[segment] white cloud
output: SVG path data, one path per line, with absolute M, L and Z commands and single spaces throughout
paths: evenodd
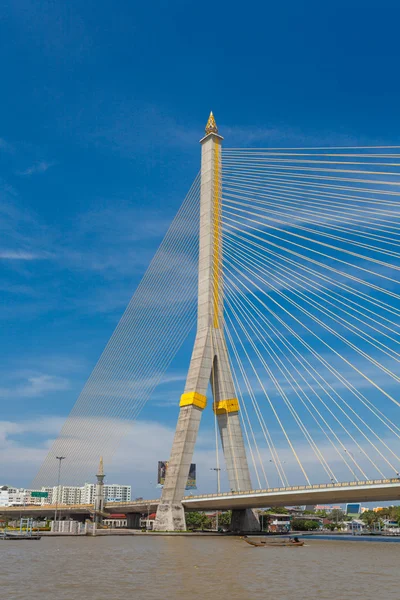
M 9 260 L 28 261 L 46 259 L 51 257 L 51 255 L 47 253 L 41 252 L 34 252 L 18 250 L 0 250 L 0 259 Z
M 31 374 L 23 379 L 22 381 L 18 381 L 15 385 L 0 388 L 0 398 L 10 399 L 13 398 L 39 398 L 51 392 L 68 390 L 70 386 L 68 379 L 52 375 L 44 374 Z
M 34 164 L 26 169 L 22 171 L 19 171 L 18 174 L 24 176 L 29 176 L 34 174 L 43 173 L 47 171 L 50 167 L 54 166 L 54 164 L 56 163 L 52 162 L 41 161 Z

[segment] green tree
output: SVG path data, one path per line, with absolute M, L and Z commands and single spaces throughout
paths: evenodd
M 231 511 L 226 511 L 228 512 L 219 513 L 218 520 L 219 526 L 225 528 L 230 526 L 232 513 Z
M 309 531 L 319 529 L 320 526 L 318 521 L 316 521 L 305 519 L 297 518 L 299 519 L 293 519 L 291 523 L 291 526 L 292 530 L 297 531 Z
M 330 522 L 332 523 L 327 523 L 325 526 L 328 530 L 333 531 L 342 529 L 343 526 L 342 523 L 336 523 Z
M 259 516 L 260 524 L 262 528 L 263 531 L 268 531 L 269 529 L 269 525 L 271 518 L 271 513 L 270 513 L 266 511 L 262 511 L 264 512 L 260 512 Z
M 341 522 L 345 520 L 345 514 L 342 510 L 338 509 L 332 509 L 328 517 L 331 522 L 337 523 Z
M 267 509 L 266 513 L 279 514 L 287 514 L 290 512 L 284 507 L 271 507 Z
M 361 518 L 370 529 L 372 527 L 380 521 L 380 517 L 379 517 L 378 513 L 371 510 L 369 510 L 362 513 Z
M 392 520 L 398 521 L 397 522 L 400 527 L 400 506 L 395 506 L 393 507 L 392 508 L 392 512 L 391 516 Z
M 186 516 L 186 524 L 188 529 L 208 529 L 212 527 L 212 523 L 210 518 L 203 512 L 189 512 Z

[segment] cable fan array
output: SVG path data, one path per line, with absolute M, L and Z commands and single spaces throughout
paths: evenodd
M 223 260 L 226 336 L 240 402 L 243 426 L 258 486 L 305 484 L 400 476 L 399 390 L 400 264 L 400 159 L 399 148 L 258 149 L 224 149 L 222 160 L 223 179 L 222 188 Z
M 67 456 L 63 467 L 63 480 L 72 485 L 91 480 L 101 454 L 108 465 L 114 452 L 156 387 L 195 323 L 197 300 L 198 238 L 200 179 L 198 175 L 128 305 L 128 306 L 77 400 L 58 437 L 52 446 L 32 485 L 36 489 L 41 486 L 55 485 L 57 480 L 57 456 Z

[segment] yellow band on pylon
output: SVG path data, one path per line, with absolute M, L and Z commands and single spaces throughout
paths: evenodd
M 218 415 L 235 412 L 239 412 L 239 404 L 237 398 L 223 400 L 213 403 L 213 408 L 214 412 Z
M 204 409 L 207 403 L 207 397 L 197 392 L 189 392 L 185 393 L 181 396 L 180 403 L 180 407 L 188 406 L 190 405 L 194 405 L 199 408 Z
M 221 228 L 220 184 L 220 148 L 217 141 L 214 145 L 214 174 L 213 197 L 213 283 L 213 327 L 218 330 L 219 326 L 219 320 L 220 316 L 219 312 L 220 308 L 220 275 L 221 267 L 220 263 Z

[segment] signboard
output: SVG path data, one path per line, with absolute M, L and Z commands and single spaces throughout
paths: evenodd
M 165 481 L 166 474 L 168 467 L 168 461 L 158 461 L 158 476 L 157 480 L 159 485 L 163 486 Z M 190 467 L 187 483 L 185 489 L 197 489 L 196 482 L 196 464 L 192 463 Z
M 168 465 L 168 461 L 158 461 L 158 476 L 157 480 L 159 485 L 164 485 L 166 474 L 167 469 Z
M 34 491 L 30 494 L 32 498 L 48 498 L 48 492 Z
M 197 489 L 196 482 L 196 464 L 192 463 L 190 466 L 189 474 L 188 477 L 187 484 L 185 489 L 187 490 L 192 489 Z
M 361 504 L 359 503 L 348 503 L 346 506 L 346 514 L 353 514 L 357 515 L 361 513 Z

